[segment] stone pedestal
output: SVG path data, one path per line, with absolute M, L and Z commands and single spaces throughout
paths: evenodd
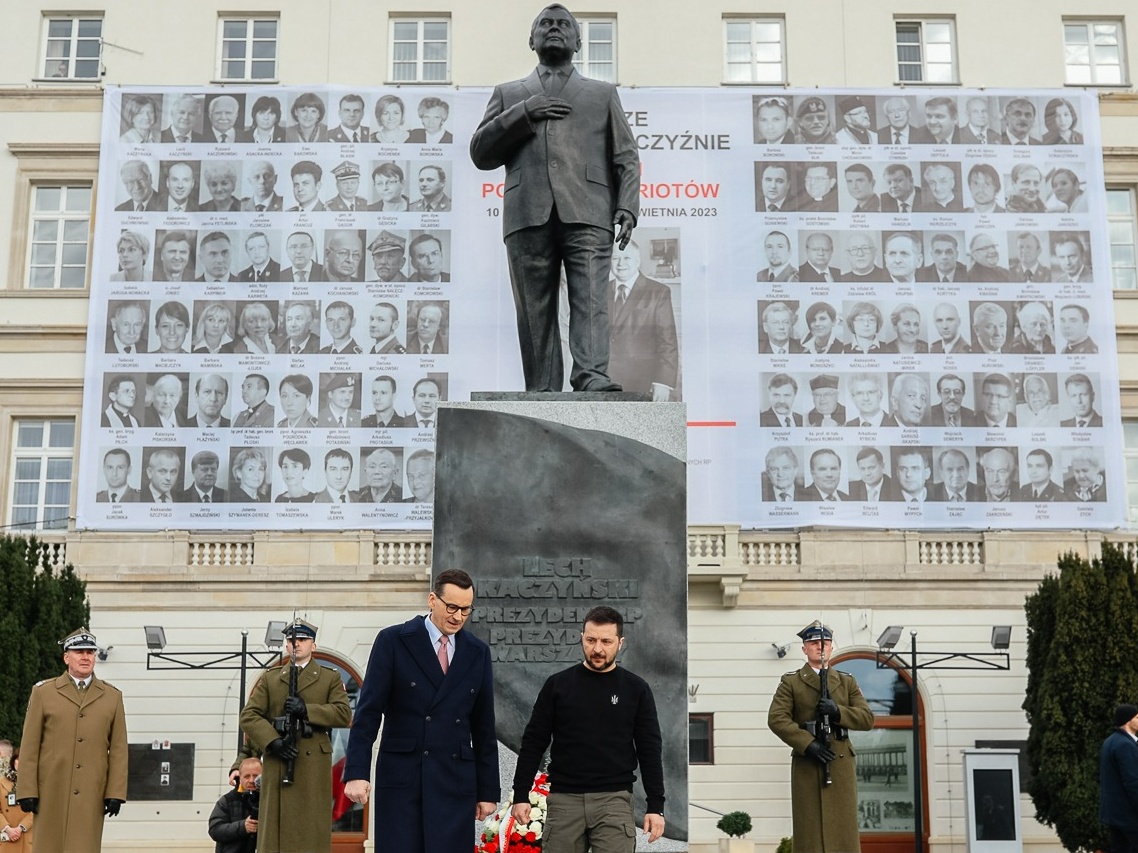
M 663 734 L 668 837 L 687 839 L 686 422 L 683 403 L 619 402 L 620 395 L 604 394 L 596 403 L 574 395 L 565 402 L 534 394 L 537 400 L 452 403 L 440 409 L 438 420 L 433 562 L 435 574 L 449 568 L 465 568 L 476 580 L 475 610 L 468 629 L 490 644 L 494 661 L 498 738 L 515 753 L 539 690 L 548 675 L 581 663 L 580 631 L 584 615 L 594 606 L 606 603 L 624 614 L 626 643 L 619 663 L 649 681 L 655 695 Z M 638 781 L 635 811 L 643 816 L 643 793 Z

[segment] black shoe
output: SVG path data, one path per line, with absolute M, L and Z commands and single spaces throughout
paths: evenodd
M 584 392 L 623 392 L 622 386 L 610 380 L 608 381 L 595 381 L 589 385 L 580 390 Z

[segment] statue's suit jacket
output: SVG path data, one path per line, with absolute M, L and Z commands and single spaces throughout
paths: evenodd
M 572 104 L 572 112 L 563 119 L 533 122 L 525 111 L 524 100 L 544 92 L 537 70 L 524 79 L 496 86 L 482 121 L 472 137 L 470 151 L 475 166 L 486 171 L 505 165 L 504 200 L 504 235 L 547 222 L 555 204 L 561 222 L 593 225 L 613 232 L 614 211 L 622 208 L 638 218 L 640 173 L 637 148 L 614 85 L 585 78 L 573 71 L 557 97 Z

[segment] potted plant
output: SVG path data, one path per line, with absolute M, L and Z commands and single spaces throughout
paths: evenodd
M 718 844 L 720 853 L 753 853 L 754 849 L 753 842 L 742 837 L 752 829 L 752 818 L 747 812 L 737 811 L 723 815 L 717 824 L 717 828 L 730 837 L 726 839 L 720 839 Z

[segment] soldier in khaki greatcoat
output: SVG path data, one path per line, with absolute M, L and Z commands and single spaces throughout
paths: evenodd
M 100 853 L 104 816 L 116 816 L 127 795 L 128 743 L 122 694 L 116 687 L 93 676 L 97 639 L 83 627 L 61 641 L 67 671 L 56 679 L 37 683 L 32 689 L 22 735 L 18 787 L 19 804 L 25 813 L 36 814 L 34 848 L 45 853 Z
M 255 750 L 264 754 L 258 827 L 258 853 L 328 853 L 331 848 L 332 799 L 330 730 L 351 725 L 351 712 L 348 697 L 339 674 L 333 669 L 321 666 L 311 657 L 315 649 L 316 627 L 300 618 L 285 628 L 287 648 L 293 662 L 268 671 L 255 684 L 240 717 L 241 726 Z M 311 728 L 311 736 L 291 744 L 274 728 L 272 720 L 286 714 L 286 709 L 305 719 Z M 282 780 L 290 753 L 295 757 L 294 783 L 285 787 Z M 289 699 L 289 677 L 292 664 L 299 667 L 296 699 Z
M 782 675 L 767 716 L 769 728 L 792 749 L 792 791 L 793 843 L 795 853 L 858 853 L 860 846 L 857 812 L 856 772 L 853 746 L 846 736 L 846 730 L 870 730 L 875 718 L 853 675 L 830 669 L 827 680 L 830 697 L 828 702 L 820 698 L 820 669 L 828 664 L 832 649 L 832 630 L 818 620 L 799 632 L 807 662 L 802 668 Z M 804 726 L 823 712 L 829 715 L 833 733 L 829 750 L 825 749 Z M 828 761 L 833 782 L 828 786 L 823 783 L 824 766 Z

